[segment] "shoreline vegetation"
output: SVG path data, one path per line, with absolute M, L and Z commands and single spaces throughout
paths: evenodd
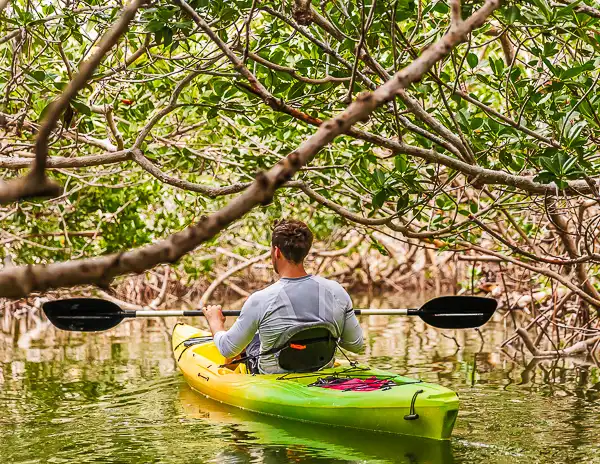
M 574 293 L 563 287 L 549 285 L 533 273 L 490 256 L 450 252 L 440 252 L 392 239 L 383 235 L 368 236 L 352 229 L 339 237 L 334 247 L 332 242 L 317 242 L 307 259 L 309 272 L 338 280 L 352 295 L 358 296 L 355 306 L 381 305 L 381 300 L 401 306 L 419 305 L 432 296 L 460 294 L 494 297 L 499 303 L 499 314 L 494 319 L 505 326 L 505 337 L 498 346 L 511 360 L 524 356 L 542 359 L 560 356 L 594 357 L 600 344 L 597 318 Z M 110 300 L 129 310 L 150 309 L 195 309 L 208 302 L 224 304 L 233 309 L 239 309 L 248 295 L 274 282 L 275 277 L 270 264 L 269 246 L 236 240 L 226 245 L 203 249 L 201 255 L 193 256 L 199 273 L 192 278 L 184 266 L 163 266 L 138 276 L 122 277 L 110 290 L 90 287 L 48 293 L 18 300 L 0 299 L 0 316 L 3 322 L 2 331 L 8 333 L 14 325 L 13 319 L 27 319 L 26 329 L 38 331 L 47 324 L 41 312 L 41 303 L 46 300 L 74 296 L 90 296 Z

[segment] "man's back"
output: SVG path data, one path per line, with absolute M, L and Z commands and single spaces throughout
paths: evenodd
M 316 276 L 307 275 L 299 278 L 282 278 L 274 284 L 252 295 L 246 302 L 238 319 L 228 332 L 220 332 L 215 335 L 215 342 L 223 355 L 230 357 L 237 355 L 248 345 L 257 331 L 260 339 L 260 352 L 264 352 L 274 347 L 276 342 L 285 331 L 305 324 L 326 323 L 334 330 L 333 336 L 340 338 L 340 346 L 356 353 L 362 348 L 363 342 L 362 332 L 353 310 L 351 299 L 343 287 L 336 282 Z M 264 373 L 277 373 L 284 372 L 279 366 L 275 355 L 266 355 L 259 358 L 259 370 Z

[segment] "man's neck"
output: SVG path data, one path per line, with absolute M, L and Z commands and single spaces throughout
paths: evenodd
M 280 269 L 279 274 L 281 278 L 298 278 L 303 277 L 308 275 L 304 268 L 301 264 L 300 266 L 287 266 L 283 269 Z

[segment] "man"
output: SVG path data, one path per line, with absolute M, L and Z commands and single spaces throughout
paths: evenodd
M 359 352 L 363 346 L 362 331 L 353 310 L 350 297 L 339 283 L 309 274 L 305 271 L 304 260 L 312 246 L 313 234 L 304 222 L 293 220 L 285 220 L 276 224 L 272 234 L 271 258 L 274 270 L 280 277 L 279 281 L 266 288 L 251 295 L 245 303 L 239 317 L 227 332 L 224 327 L 225 319 L 218 304 L 203 308 L 217 347 L 222 355 L 227 358 L 234 358 L 246 348 L 246 355 L 255 356 L 258 361 L 258 373 L 280 373 L 286 371 L 280 367 L 274 354 L 257 356 L 274 348 L 275 343 L 282 333 L 304 324 L 326 323 L 332 328 L 340 346 L 352 352 Z

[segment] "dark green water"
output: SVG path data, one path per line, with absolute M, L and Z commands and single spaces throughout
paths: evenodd
M 133 321 L 101 335 L 66 333 L 25 321 L 16 324 L 5 319 L 0 341 L 0 463 L 122 462 L 127 463 L 253 463 L 339 463 L 372 462 L 441 463 L 600 462 L 600 370 L 591 362 L 569 360 L 545 361 L 537 366 L 513 362 L 497 349 L 504 333 L 501 322 L 488 324 L 480 337 L 476 331 L 448 332 L 460 344 L 413 319 L 373 317 L 362 321 L 370 345 L 361 360 L 375 366 L 441 384 L 459 392 L 461 408 L 452 441 L 446 443 L 300 424 L 247 413 L 204 399 L 189 390 L 175 366 L 169 346 L 169 329 L 162 323 Z

